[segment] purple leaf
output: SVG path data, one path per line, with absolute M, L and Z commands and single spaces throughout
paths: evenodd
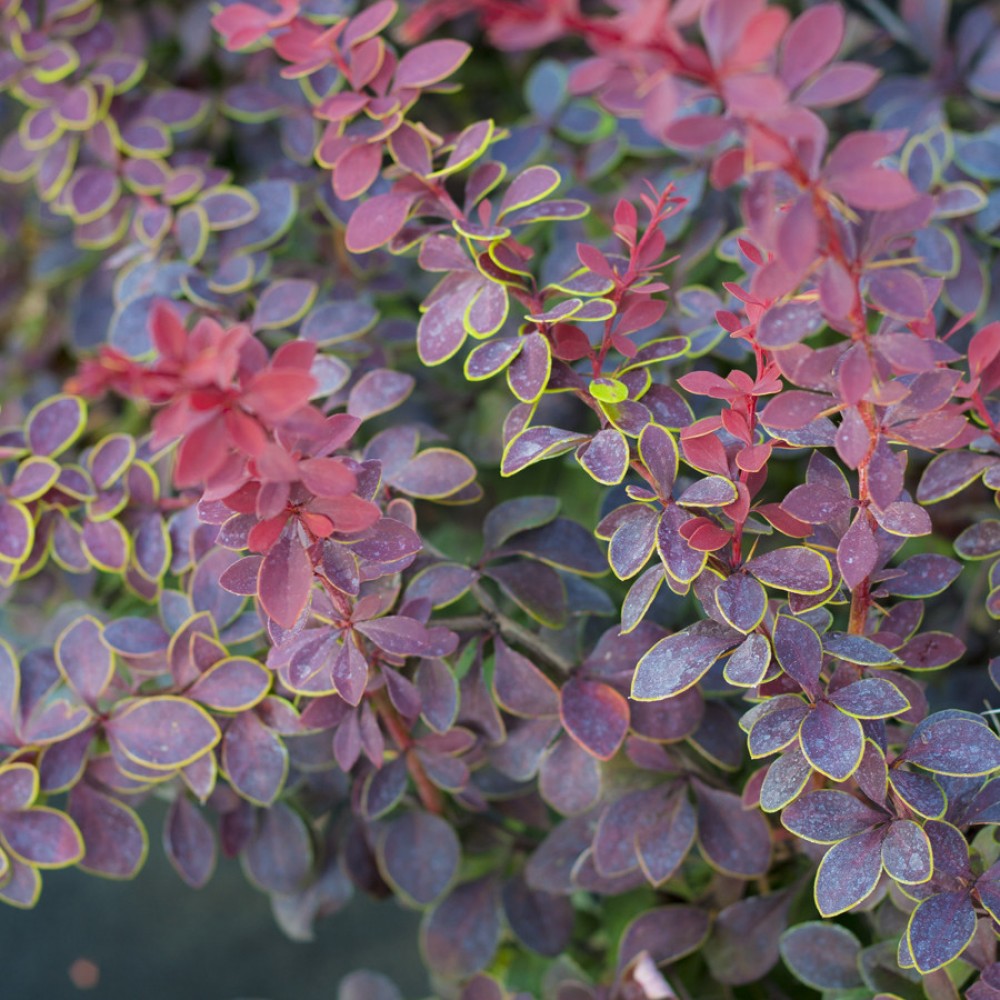
M 788 930 L 782 935 L 779 948 L 784 962 L 796 977 L 804 984 L 818 990 L 849 990 L 862 985 L 859 969 L 860 943 L 853 933 L 837 924 L 814 921 L 808 921 Z
M 432 910 L 427 914 L 421 926 L 421 938 L 422 950 L 430 966 L 437 974 L 452 979 L 467 977 L 485 968 L 492 960 L 499 944 L 501 931 L 498 887 L 493 877 L 483 877 L 457 886 Z
M 737 573 L 726 578 L 715 590 L 715 601 L 722 615 L 730 626 L 743 633 L 752 633 L 762 620 L 766 609 L 766 593 L 758 581 L 746 574 Z
M 706 957 L 714 978 L 723 983 L 739 985 L 759 979 L 779 960 L 779 939 L 787 924 L 788 912 L 794 899 L 794 890 L 786 889 L 766 895 L 747 897 L 725 907 L 718 916 L 706 947 Z
M 188 697 L 214 710 L 229 712 L 243 712 L 260 702 L 270 690 L 271 673 L 259 663 L 246 657 L 232 657 L 220 660 L 201 676 L 187 692 Z
M 552 368 L 551 348 L 547 339 L 537 332 L 533 332 L 522 337 L 522 348 L 506 370 L 508 385 L 516 397 L 522 402 L 531 403 L 538 399 L 548 383 Z
M 802 722 L 800 737 L 803 752 L 814 768 L 836 781 L 843 781 L 855 771 L 860 763 L 864 747 L 864 734 L 860 721 L 842 712 L 827 702 L 818 702 Z
M 534 890 L 527 884 L 522 875 L 518 874 L 510 878 L 504 886 L 502 894 L 503 909 L 508 924 L 520 943 L 532 951 L 547 957 L 554 958 L 563 952 L 571 942 L 576 912 L 569 900 L 564 897 Z
M 647 952 L 657 965 L 669 964 L 700 948 L 709 933 L 710 921 L 708 913 L 699 907 L 684 905 L 668 905 L 653 908 L 642 913 L 628 924 L 622 936 L 618 956 L 618 964 L 620 968 L 641 952 Z
M 272 805 L 282 789 L 288 770 L 288 753 L 279 736 L 263 725 L 254 713 L 242 712 L 228 726 L 222 741 L 221 763 L 224 771 L 235 791 L 254 804 L 264 807 Z
M 377 369 L 365 373 L 351 390 L 348 399 L 347 413 L 362 421 L 389 411 L 400 405 L 412 392 L 415 381 L 411 375 L 387 369 Z
M 741 633 L 706 619 L 658 642 L 639 660 L 632 683 L 631 698 L 641 701 L 658 701 L 678 694 L 697 683 L 710 669 L 715 660 L 742 642 Z
M 192 702 L 175 696 L 155 696 L 119 704 L 104 727 L 109 739 L 126 757 L 139 765 L 159 771 L 173 771 L 191 762 L 214 747 L 221 735 L 218 726 L 204 710 Z
M 899 657 L 878 642 L 861 635 L 834 632 L 824 634 L 823 645 L 827 653 L 847 662 L 865 666 L 882 667 L 889 666 L 899 662 Z
M 533 664 L 525 657 L 512 649 L 498 637 L 494 640 L 495 662 L 492 681 L 494 696 L 501 707 L 512 714 L 532 718 L 559 714 L 560 708 L 559 692 L 554 684 Z
M 906 760 L 937 773 L 956 776 L 989 774 L 1000 767 L 1000 740 L 989 726 L 966 718 L 938 718 L 931 716 L 915 731 L 902 756 Z
M 446 448 L 436 447 L 422 451 L 408 462 L 403 468 L 388 477 L 388 482 L 403 493 L 424 499 L 437 499 L 447 497 L 457 492 L 474 481 L 477 469 L 468 458 L 456 451 Z
M 303 887 L 313 868 L 313 847 L 309 829 L 300 814 L 280 801 L 260 815 L 259 825 L 243 852 L 242 860 L 247 877 L 265 891 L 288 895 L 297 892 Z
M 543 757 L 539 771 L 539 792 L 543 799 L 557 811 L 567 816 L 583 813 L 595 804 L 601 792 L 601 766 L 598 760 L 568 736 L 563 736 L 547 750 Z
M 6 500 L 0 500 L 0 561 L 17 565 L 23 562 L 31 552 L 35 537 L 35 527 L 30 512 L 23 504 Z
M 318 291 L 317 285 L 313 281 L 297 279 L 286 279 L 274 282 L 266 287 L 259 299 L 253 316 L 252 325 L 255 330 L 270 329 L 280 329 L 294 324 L 308 312 L 316 298 Z
M 358 970 L 345 977 L 340 983 L 337 995 L 337 1000 L 402 1000 L 402 995 L 396 987 L 390 980 L 381 974 L 365 970 Z
M 629 579 L 641 570 L 648 561 L 656 545 L 659 517 L 655 509 L 649 504 L 633 504 L 627 516 L 622 517 L 611 538 L 608 550 L 608 560 L 615 575 L 622 580 Z
M 784 809 L 801 795 L 812 776 L 813 771 L 798 745 L 790 747 L 776 760 L 769 767 L 760 788 L 760 805 L 762 810 L 769 813 Z
M 705 858 L 712 866 L 726 874 L 741 878 L 754 878 L 767 870 L 771 852 L 771 834 L 767 822 L 759 812 L 744 810 L 739 797 L 730 793 L 710 788 L 695 778 L 693 784 L 697 803 L 698 825 L 698 844 Z
M 897 820 L 890 825 L 882 845 L 882 856 L 883 864 L 888 875 L 897 882 L 913 885 L 927 882 L 933 873 L 931 846 L 927 836 L 918 824 L 911 820 Z
M 629 723 L 629 711 L 627 702 L 624 697 L 608 685 L 595 681 L 578 678 L 573 678 L 564 685 L 560 693 L 560 712 L 562 721 L 567 731 L 585 750 L 602 760 L 609 760 L 615 755 L 626 735 Z
M 119 801 L 84 784 L 78 784 L 71 791 L 66 808 L 82 834 L 85 846 L 85 853 L 78 866 L 85 871 L 116 879 L 131 879 L 138 873 L 144 863 L 148 848 L 148 837 L 144 826 L 135 811 Z
M 761 634 L 753 632 L 740 644 L 727 661 L 724 671 L 724 676 L 727 682 L 737 687 L 755 687 L 764 679 L 771 662 L 771 648 L 766 638 Z
M 905 713 L 910 707 L 910 703 L 894 684 L 882 678 L 867 678 L 855 682 L 837 690 L 830 699 L 840 710 L 858 718 L 865 719 L 887 718 Z
M 991 557 L 1000 553 L 1000 520 L 994 519 L 984 519 L 965 528 L 955 540 L 954 544 L 956 553 L 964 559 L 977 560 Z
M 746 569 L 762 583 L 796 594 L 822 594 L 832 585 L 832 574 L 829 562 L 822 554 L 812 549 L 798 546 L 774 550 L 755 557 L 746 565 Z
M 456 874 L 460 857 L 460 845 L 452 826 L 442 818 L 426 812 L 413 811 L 406 813 L 390 822 L 378 844 L 378 857 L 380 869 L 388 881 L 406 898 L 421 906 L 426 906 L 441 896 Z
M 165 853 L 180 877 L 192 888 L 202 888 L 209 880 L 215 867 L 216 846 L 212 828 L 200 810 L 183 794 L 179 794 L 172 803 L 164 824 L 163 837 Z
M 497 583 L 508 597 L 534 619 L 551 628 L 558 628 L 565 624 L 568 608 L 565 585 L 556 570 L 545 564 L 523 559 L 519 559 L 506 563 L 492 566 L 483 574 Z
M 24 426 L 27 443 L 33 455 L 55 457 L 67 449 L 77 438 L 83 430 L 87 419 L 87 412 L 82 400 L 69 396 L 54 396 L 41 403 L 30 412 Z
M 773 698 L 754 709 L 740 722 L 744 729 L 751 718 L 748 745 L 751 757 L 756 758 L 766 756 L 783 749 L 797 739 L 802 722 L 808 711 L 807 705 L 800 697 L 788 695 Z
M 639 448 L 640 456 L 662 497 L 667 498 L 671 496 L 678 465 L 678 451 L 673 436 L 664 428 L 655 423 L 649 423 L 643 429 L 639 437 Z
M 585 442 L 587 437 L 580 434 L 550 426 L 539 425 L 527 428 L 512 438 L 506 446 L 501 463 L 501 475 L 510 476 L 536 462 L 562 454 Z
M 578 460 L 594 480 L 605 485 L 614 485 L 621 482 L 628 470 L 629 460 L 629 448 L 625 437 L 622 432 L 614 428 L 607 428 L 596 433 L 591 441 L 578 452 Z
M 966 891 L 949 891 L 940 893 L 921 902 L 912 913 L 907 929 L 906 940 L 917 969 L 925 975 L 945 966 L 959 956 L 971 942 L 976 930 L 976 914 Z
M 117 520 L 95 521 L 88 520 L 84 524 L 82 536 L 83 548 L 90 562 L 105 572 L 120 573 L 124 570 L 128 562 L 129 550 L 129 540 L 123 526 Z
M 821 789 L 810 793 L 796 800 L 783 811 L 781 819 L 784 826 L 799 837 L 814 843 L 828 844 L 837 843 L 864 832 L 887 818 L 885 814 L 874 810 L 863 804 L 860 800 L 845 792 L 829 789 Z
M 916 500 L 923 504 L 935 503 L 955 495 L 978 478 L 989 468 L 997 463 L 996 456 L 975 453 L 964 451 L 949 451 L 936 456 L 925 468 L 916 492 Z
M 84 856 L 84 842 L 79 829 L 69 816 L 49 806 L 36 806 L 18 811 L 0 813 L 0 833 L 4 847 L 20 860 L 39 868 L 61 868 L 77 863 Z
M 54 654 L 61 673 L 84 701 L 93 706 L 108 685 L 114 672 L 114 659 L 110 649 L 102 640 L 102 628 L 95 618 L 88 616 L 76 621 L 60 634 L 55 646 Z
M 825 917 L 835 916 L 852 908 L 868 898 L 875 889 L 882 871 L 881 846 L 883 835 L 880 830 L 864 832 L 837 843 L 825 855 L 820 865 L 815 884 L 815 901 L 821 915 Z
M 772 641 L 776 658 L 787 675 L 813 696 L 818 693 L 819 678 L 822 667 L 823 649 L 820 637 L 812 627 L 800 619 L 786 615 L 779 615 L 775 620 L 772 636 Z
M 647 879 L 655 886 L 661 885 L 673 876 L 688 855 L 695 841 L 697 829 L 697 814 L 686 793 L 682 790 L 665 798 L 659 796 L 662 806 L 645 812 L 635 833 L 635 846 L 639 864 Z

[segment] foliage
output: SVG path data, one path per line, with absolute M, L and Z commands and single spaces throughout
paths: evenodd
M 986 664 L 1000 614 L 1000 519 L 984 515 L 1000 492 L 1000 31 L 995 5 L 927 0 L 769 4 L 764 0 L 429 0 L 419 3 L 288 0 L 186 5 L 0 0 L 0 319 L 7 338 L 0 508 L 0 899 L 33 906 L 46 869 L 73 866 L 114 879 L 135 876 L 148 852 L 142 802 L 168 801 L 162 844 L 184 882 L 204 886 L 221 849 L 270 899 L 279 925 L 300 939 L 359 889 L 424 911 L 420 942 L 438 994 L 463 1000 L 803 996 L 988 1000 L 1000 996 L 1000 742 L 978 700 L 1000 681 L 1000 656 Z M 399 996 L 383 976 L 360 971 L 340 984 L 341 999 Z

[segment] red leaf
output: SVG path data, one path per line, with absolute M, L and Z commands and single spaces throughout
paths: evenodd
M 366 253 L 386 244 L 400 231 L 405 223 L 415 196 L 390 193 L 377 195 L 369 199 L 355 209 L 348 223 L 345 239 L 347 248 L 353 253 Z

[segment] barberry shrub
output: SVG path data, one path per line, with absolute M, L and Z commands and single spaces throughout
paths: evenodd
M 995 3 L 583 0 L 288 0 L 201 4 L 0 0 L 0 319 L 4 332 L 0 502 L 0 899 L 24 908 L 38 900 L 44 869 L 72 866 L 118 880 L 136 875 L 148 851 L 143 802 L 168 801 L 162 845 L 184 882 L 204 886 L 221 850 L 270 898 L 278 925 L 298 939 L 358 890 L 422 910 L 421 945 L 438 996 L 475 1000 L 626 1000 L 675 997 L 1000 998 L 1000 747 L 990 705 L 1000 584 L 1000 358 L 1000 19 Z M 341 1000 L 399 997 L 381 974 L 360 971 L 340 984 Z

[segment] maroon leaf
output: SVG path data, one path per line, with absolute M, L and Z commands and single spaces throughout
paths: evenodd
M 268 615 L 285 628 L 293 628 L 308 602 L 313 576 L 312 563 L 300 541 L 293 534 L 285 533 L 270 549 L 261 563 L 258 580 L 258 586 L 261 603 Z
M 838 567 L 845 583 L 849 589 L 856 589 L 872 572 L 878 560 L 879 550 L 866 512 L 862 510 L 857 513 L 853 522 L 839 543 L 837 550 L 837 559 Z

